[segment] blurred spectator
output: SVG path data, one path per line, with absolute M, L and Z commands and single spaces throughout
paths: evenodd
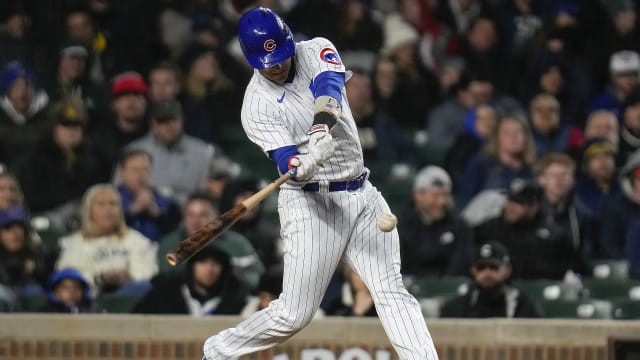
M 628 97 L 623 106 L 621 117 L 620 143 L 618 149 L 617 165 L 623 165 L 631 155 L 631 154 L 640 149 L 640 89 L 639 89 Z
M 614 146 L 614 149 L 617 149 L 619 144 L 619 124 L 614 113 L 608 110 L 597 110 L 590 113 L 587 119 L 585 127 L 583 143 L 573 149 L 574 159 L 578 159 L 581 158 L 582 147 L 585 142 L 595 139 L 605 139 Z
M 194 317 L 202 317 L 212 315 L 235 315 L 241 312 L 247 301 L 247 296 L 240 281 L 234 275 L 229 255 L 214 244 L 210 244 L 201 250 L 188 260 L 184 272 L 170 273 L 161 273 L 152 279 L 152 288 L 135 307 L 132 312 L 150 314 L 188 314 Z
M 456 84 L 451 86 L 451 91 L 445 102 L 439 105 L 429 112 L 426 121 L 426 128 L 429 138 L 429 145 L 441 151 L 446 151 L 458 136 L 463 133 L 465 115 L 468 111 L 476 106 L 476 100 L 470 90 L 471 80 L 468 74 L 463 73 L 458 80 Z
M 373 317 L 378 315 L 370 292 L 361 278 L 349 265 L 343 263 L 337 270 L 343 272 L 345 281 L 343 288 L 343 295 L 330 304 L 325 308 L 325 314 L 329 316 L 362 316 Z
M 465 294 L 448 300 L 442 307 L 440 311 L 440 317 L 447 318 L 490 318 L 495 317 L 518 318 L 534 318 L 541 317 L 541 310 L 526 294 L 508 283 L 512 272 L 512 266 L 508 251 L 503 245 L 495 241 L 484 242 L 478 249 L 470 270 L 471 282 Z
M 535 159 L 535 144 L 526 120 L 518 114 L 506 114 L 500 118 L 483 152 L 475 155 L 469 160 L 463 174 L 462 180 L 458 189 L 456 205 L 462 209 L 477 194 L 483 190 L 492 189 L 506 189 L 514 178 L 529 178 L 533 176 L 531 167 Z
M 489 77 L 485 74 L 472 74 L 469 90 L 475 99 L 477 105 L 484 104 L 489 104 L 494 107 L 497 112 L 501 114 L 514 112 L 515 113 L 524 113 L 525 111 L 519 103 L 514 97 L 506 95 L 498 89 Z
M 486 142 L 496 125 L 496 113 L 493 107 L 487 104 L 483 104 L 471 109 L 465 114 L 463 124 L 463 133 L 456 138 L 453 144 L 446 153 L 444 165 L 446 170 L 450 174 L 453 181 L 453 186 L 454 192 L 457 188 L 458 182 L 462 180 L 462 176 L 465 168 L 470 158 L 479 151 Z
M 271 301 L 277 299 L 282 291 L 283 281 L 283 267 L 272 267 L 262 275 L 257 289 L 259 301 L 258 310 L 261 310 L 267 307 Z
M 76 268 L 92 288 L 92 293 L 97 295 L 113 292 L 124 295 L 131 294 L 140 294 L 148 290 L 149 286 L 148 281 L 158 270 L 156 259 L 157 248 L 152 242 L 137 231 L 130 228 L 125 223 L 121 200 L 116 188 L 109 184 L 99 184 L 91 187 L 85 194 L 82 204 L 82 217 L 80 230 L 60 239 L 61 253 L 56 264 L 56 269 Z
M 584 145 L 578 174 L 575 189 L 576 195 L 580 201 L 586 205 L 591 213 L 598 219 L 601 215 L 603 200 L 608 196 L 618 191 L 618 184 L 615 178 L 615 150 L 612 144 L 603 139 L 592 139 Z
M 208 142 L 220 143 L 222 137 L 221 132 L 224 125 L 235 124 L 240 124 L 239 118 L 242 93 L 239 88 L 229 77 L 220 66 L 220 57 L 217 49 L 197 43 L 192 43 L 181 54 L 180 61 L 185 75 L 183 104 L 184 108 L 184 128 L 186 133 Z
M 23 206 L 24 198 L 20 185 L 15 177 L 11 173 L 7 172 L 0 172 L 0 212 L 14 206 Z
M 111 103 L 112 114 L 111 118 L 107 123 L 98 125 L 92 133 L 92 139 L 97 146 L 103 153 L 109 164 L 113 167 L 116 163 L 121 150 L 129 143 L 147 134 L 148 126 L 146 118 L 147 102 L 145 95 L 147 94 L 147 86 L 140 74 L 136 72 L 123 72 L 114 77 L 111 84 L 111 94 L 112 98 Z
M 631 277 L 640 278 L 640 151 L 636 151 L 629 158 L 622 170 L 620 175 L 621 191 L 610 198 L 604 203 L 602 215 L 602 226 L 601 241 L 607 258 L 618 259 L 626 259 L 629 263 Z
M 560 227 L 571 241 L 574 250 L 581 252 L 583 260 L 591 259 L 594 250 L 593 246 L 597 243 L 598 237 L 597 230 L 594 226 L 594 219 L 588 208 L 576 197 L 574 192 L 576 165 L 572 158 L 563 153 L 549 153 L 538 161 L 536 165 L 536 171 L 538 183 L 542 188 L 544 195 L 541 205 L 548 222 Z
M 397 14 L 392 14 L 385 17 L 384 30 L 385 36 L 382 54 L 392 60 L 396 66 L 394 94 L 394 107 L 390 114 L 403 126 L 410 129 L 420 128 L 424 117 L 434 104 L 437 99 L 438 91 L 438 80 L 431 72 L 427 70 L 420 59 L 418 51 L 418 36 L 417 31 Z
M 154 241 L 158 241 L 162 235 L 174 230 L 179 223 L 181 215 L 178 205 L 171 199 L 160 194 L 150 184 L 150 177 L 153 161 L 150 155 L 144 151 L 134 149 L 123 153 L 120 159 L 118 168 L 119 184 L 117 188 L 121 196 L 127 225 L 140 232 L 146 237 Z
M 454 212 L 451 195 L 451 180 L 448 174 L 441 168 L 434 166 L 426 166 L 415 176 L 413 187 L 413 200 L 401 215 L 399 219 L 398 227 L 403 274 L 440 276 L 449 275 L 465 275 L 470 264 L 473 247 L 473 240 L 471 230 L 458 215 Z
M 443 60 L 438 72 L 439 88 L 438 100 L 435 102 L 438 104 L 442 103 L 452 91 L 452 89 L 459 81 L 465 72 L 466 66 L 464 58 L 455 56 L 451 56 Z
M 92 185 L 108 179 L 108 165 L 102 160 L 93 146 L 86 139 L 85 130 L 88 119 L 87 113 L 81 100 L 77 98 L 65 98 L 52 105 L 50 114 L 51 124 L 50 132 L 37 143 L 26 155 L 18 176 L 25 194 L 26 205 L 32 213 L 49 217 L 52 222 L 57 223 L 56 227 L 63 231 L 67 231 L 66 222 L 76 215 L 78 205 L 83 193 Z
M 68 268 L 56 272 L 51 275 L 47 288 L 48 296 L 48 301 L 40 310 L 41 312 L 54 313 L 94 313 L 99 311 L 98 307 L 94 302 L 91 295 L 91 288 L 88 282 L 85 280 L 80 272 L 72 268 Z
M 445 2 L 439 2 L 436 14 L 437 19 L 450 34 L 452 38 L 447 50 L 451 52 L 460 51 L 462 38 L 469 29 L 473 20 L 481 13 L 482 7 L 480 1 L 474 0 L 453 0 Z
M 532 134 L 535 139 L 537 158 L 551 152 L 562 152 L 568 149 L 569 145 L 569 139 L 573 128 L 562 121 L 561 116 L 560 104 L 554 96 L 542 93 L 537 95 L 531 100 L 529 108 L 529 113 L 532 130 Z
M 83 41 L 73 38 L 66 38 L 59 47 L 57 66 L 49 80 L 46 89 L 53 102 L 67 97 L 74 96 L 82 99 L 91 116 L 91 120 L 94 124 L 106 121 L 104 117 L 107 107 L 107 96 L 106 89 L 103 84 L 96 82 L 89 77 L 88 70 L 90 53 L 88 47 Z
M 30 25 L 31 19 L 25 8 L 24 3 L 17 1 L 8 4 L 8 9 L 4 9 L 4 13 L 0 15 L 0 68 L 4 68 L 10 61 L 16 60 L 26 62 L 29 60 L 28 55 L 28 44 L 26 38 Z
M 339 11 L 338 28 L 335 36 L 330 38 L 335 46 L 341 53 L 351 51 L 365 51 L 373 53 L 377 53 L 382 46 L 383 42 L 383 38 L 382 17 L 377 16 L 372 10 L 369 2 L 361 0 L 347 0 L 339 3 L 340 8 Z
M 170 62 L 161 62 L 156 65 L 150 70 L 148 78 L 149 84 L 149 99 L 152 103 L 166 101 L 179 100 L 182 89 L 182 75 L 178 66 Z
M 351 111 L 357 126 L 359 136 L 363 151 L 365 162 L 380 160 L 396 163 L 403 163 L 415 166 L 417 162 L 415 150 L 401 128 L 397 126 L 397 121 L 378 108 L 372 97 L 371 79 L 365 71 L 352 67 L 353 75 L 345 85 Z
M 45 109 L 49 102 L 49 98 L 45 92 L 37 86 L 34 72 L 16 60 L 7 64 L 0 75 L 0 93 L 2 97 L 0 101 L 0 161 L 11 167 L 17 167 L 16 160 L 37 141 L 46 131 L 46 122 Z
M 510 61 L 509 54 L 500 52 L 495 22 L 491 17 L 485 16 L 479 16 L 471 21 L 469 28 L 462 44 L 462 55 L 466 61 L 468 71 L 474 74 L 480 75 L 488 79 L 498 91 L 503 91 L 506 86 L 506 79 L 509 69 L 505 69 L 505 66 L 511 66 Z
M 639 86 L 640 68 L 640 56 L 636 51 L 624 50 L 615 53 L 611 56 L 609 66 L 610 78 L 610 82 L 606 89 L 598 95 L 594 101 L 590 104 L 590 110 L 606 109 L 612 111 L 620 121 L 622 119 L 621 114 L 622 107 L 628 96 Z
M 259 258 L 266 268 L 278 265 L 282 263 L 282 257 L 280 249 L 281 244 L 279 223 L 266 220 L 262 204 L 258 204 L 257 206 L 248 211 L 233 225 L 232 229 L 247 238 L 255 250 Z M 223 195 L 220 201 L 220 212 L 224 213 L 248 198 L 260 190 L 257 181 L 253 179 L 239 180 L 229 182 L 224 189 Z
M 519 279 L 562 279 L 569 270 L 580 271 L 578 253 L 574 249 L 571 241 L 560 228 L 547 222 L 541 207 L 543 196 L 542 189 L 532 181 L 520 179 L 514 179 L 508 189 L 507 200 L 502 209 L 502 214 L 498 217 L 487 221 L 474 228 L 474 238 L 477 244 L 495 240 L 503 244 L 511 255 L 513 271 L 513 277 Z
M 8 277 L 6 284 L 13 288 L 16 294 L 31 294 L 41 292 L 47 279 L 49 269 L 45 252 L 42 246 L 34 240 L 31 232 L 27 215 L 22 207 L 11 207 L 0 211 L 0 273 L 5 273 Z
M 166 260 L 166 254 L 170 251 L 184 239 L 201 229 L 219 216 L 219 212 L 208 195 L 196 193 L 191 195 L 183 209 L 183 220 L 180 227 L 162 238 L 159 243 L 158 260 L 161 272 L 168 272 L 172 270 L 182 270 L 184 266 L 171 267 Z M 258 255 L 249 241 L 242 235 L 234 231 L 229 230 L 224 232 L 215 240 L 215 244 L 229 254 L 234 273 L 241 281 L 246 289 L 251 292 L 255 289 L 265 269 Z
M 173 199 L 180 205 L 184 205 L 189 195 L 197 191 L 204 189 L 210 164 L 214 155 L 214 147 L 200 140 L 184 133 L 183 128 L 183 116 L 181 104 L 175 100 L 152 104 L 150 113 L 151 125 L 151 130 L 146 136 L 131 143 L 126 148 L 127 150 L 136 149 L 143 150 L 152 156 L 154 163 L 163 165 L 152 167 L 151 176 L 151 185 L 157 188 L 160 193 Z

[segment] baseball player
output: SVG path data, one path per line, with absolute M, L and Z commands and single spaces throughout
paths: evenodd
M 368 179 L 368 169 L 364 167 L 362 151 L 355 123 L 348 105 L 344 84 L 348 77 L 339 55 L 332 43 L 323 37 L 295 43 L 290 29 L 279 16 L 269 9 L 258 7 L 246 12 L 239 21 L 239 40 L 245 57 L 255 69 L 244 96 L 241 117 L 243 127 L 249 139 L 277 164 L 280 174 L 294 169 L 294 179 L 282 185 L 278 200 L 278 208 L 284 245 L 284 273 L 282 294 L 264 309 L 254 314 L 233 328 L 227 329 L 207 339 L 203 347 L 206 360 L 230 359 L 272 347 L 290 338 L 310 322 L 317 310 L 342 254 L 369 288 L 383 326 L 400 359 L 437 360 L 437 354 L 417 301 L 404 287 L 400 273 L 399 240 L 397 230 L 382 232 L 375 223 L 378 216 L 389 211 L 386 201 Z

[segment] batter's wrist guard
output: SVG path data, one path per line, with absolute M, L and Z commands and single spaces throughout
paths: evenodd
M 337 122 L 337 120 L 340 116 L 341 112 L 341 107 L 337 100 L 332 97 L 327 95 L 323 95 L 315 99 L 314 104 L 314 112 L 315 112 L 313 125 L 318 125 L 323 124 L 327 125 L 329 129 L 333 127 Z
M 330 128 L 329 125 L 323 123 L 321 124 L 315 124 L 308 130 L 307 135 L 310 135 L 319 132 L 329 132 Z

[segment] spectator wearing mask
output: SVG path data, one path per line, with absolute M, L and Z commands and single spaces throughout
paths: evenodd
M 175 100 L 152 104 L 150 115 L 151 121 L 151 130 L 146 136 L 129 144 L 125 149 L 129 150 L 136 149 L 143 150 L 149 154 L 157 164 L 162 164 L 162 166 L 154 166 L 151 171 L 150 183 L 166 196 L 171 198 L 179 204 L 184 205 L 190 194 L 204 189 L 208 175 L 209 165 L 213 160 L 215 151 L 212 146 L 199 139 L 184 133 L 183 127 L 184 123 L 181 104 Z
M 449 176 L 442 168 L 434 166 L 427 166 L 415 176 L 413 188 L 413 200 L 401 215 L 399 219 L 398 227 L 403 274 L 440 276 L 449 275 L 465 275 L 471 260 L 473 248 L 472 230 L 454 213 L 451 195 L 451 180 Z
M 510 253 L 513 277 L 517 279 L 562 279 L 569 270 L 577 271 L 580 264 L 578 254 L 574 249 L 571 241 L 567 238 L 562 230 L 554 225 L 548 224 L 541 208 L 543 193 L 540 187 L 532 180 L 514 179 L 508 189 L 507 200 L 503 206 L 501 215 L 474 227 L 474 238 L 477 244 L 495 240 L 504 245 Z
M 68 268 L 56 272 L 51 275 L 47 288 L 48 298 L 47 302 L 40 310 L 41 312 L 52 313 L 92 313 L 99 312 L 99 308 L 94 302 L 91 295 L 91 288 L 89 284 L 78 270 Z
M 110 293 L 115 292 L 122 295 L 141 294 L 149 289 L 149 279 L 159 271 L 156 260 L 157 247 L 153 242 L 135 230 L 128 227 L 124 220 L 124 213 L 119 194 L 116 188 L 109 184 L 98 184 L 91 187 L 85 194 L 82 204 L 82 217 L 80 230 L 60 239 L 61 253 L 56 264 L 56 269 L 60 270 L 68 268 L 73 268 L 78 270 L 90 285 L 94 294 Z
M 161 272 L 167 272 L 175 270 L 181 270 L 184 266 L 171 267 L 166 260 L 166 254 L 170 251 L 184 239 L 198 231 L 219 216 L 219 212 L 208 195 L 200 193 L 195 193 L 190 196 L 183 209 L 183 217 L 181 226 L 161 239 L 159 243 L 158 260 Z M 234 231 L 229 230 L 221 234 L 216 240 L 216 245 L 229 254 L 235 275 L 250 293 L 255 289 L 265 268 L 254 248 L 244 236 Z
M 531 300 L 526 294 L 509 284 L 512 271 L 511 260 L 507 249 L 497 241 L 488 241 L 479 246 L 470 269 L 471 282 L 465 294 L 451 299 L 444 303 L 440 311 L 440 317 L 447 318 L 491 318 L 495 317 L 510 318 L 537 318 L 542 316 L 538 305 Z
M 618 191 L 618 184 L 615 178 L 615 150 L 612 144 L 603 139 L 594 139 L 587 142 L 583 147 L 581 162 L 581 168 L 578 174 L 575 189 L 576 195 L 580 201 L 586 205 L 589 210 L 595 217 L 599 218 L 602 213 L 602 205 L 606 197 Z
M 45 134 L 47 129 L 46 114 L 46 109 L 49 102 L 49 98 L 45 91 L 38 87 L 34 72 L 17 61 L 12 61 L 5 66 L 0 74 L 0 162 L 10 167 L 17 167 L 19 158 Z
M 127 225 L 138 231 L 151 240 L 158 241 L 162 236 L 176 228 L 180 220 L 180 211 L 178 205 L 171 199 L 162 195 L 150 185 L 150 176 L 153 163 L 151 156 L 142 150 L 130 150 L 123 153 L 120 159 L 118 171 L 119 181 L 118 190 L 122 199 Z
M 620 172 L 621 191 L 605 201 L 602 214 L 602 226 L 601 241 L 607 258 L 618 259 L 626 259 L 629 263 L 631 277 L 640 278 L 640 149 L 630 156 L 627 162 Z
M 184 272 L 162 273 L 152 279 L 152 288 L 135 307 L 132 312 L 150 314 L 187 314 L 193 317 L 203 317 L 213 315 L 235 315 L 240 313 L 247 302 L 247 296 L 241 283 L 234 275 L 229 255 L 214 244 L 209 244 L 188 260 Z

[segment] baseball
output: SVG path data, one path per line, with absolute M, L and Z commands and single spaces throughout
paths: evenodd
M 377 224 L 379 229 L 385 232 L 389 232 L 393 230 L 396 226 L 397 222 L 397 218 L 394 214 L 390 213 L 382 213 L 377 219 Z

